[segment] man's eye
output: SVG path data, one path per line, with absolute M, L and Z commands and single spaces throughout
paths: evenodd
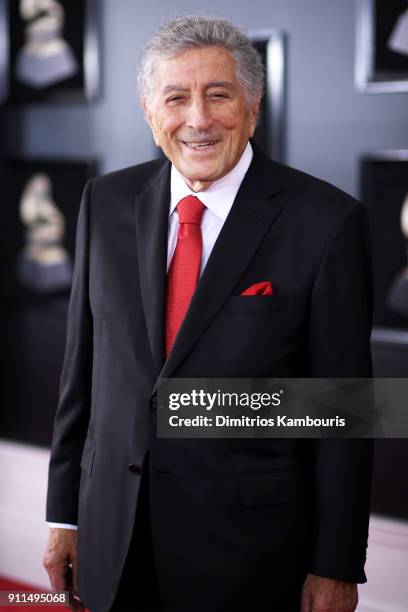
M 210 97 L 214 99 L 223 99 L 228 98 L 228 95 L 224 93 L 218 92 L 211 94 L 211 96 Z
M 180 101 L 183 100 L 183 96 L 172 96 L 166 100 L 166 103 L 175 103 Z

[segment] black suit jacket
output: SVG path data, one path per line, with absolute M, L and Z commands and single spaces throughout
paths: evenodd
M 263 603 L 270 610 L 294 609 L 305 573 L 363 583 L 367 532 L 372 448 L 368 440 L 220 439 L 158 439 L 155 434 L 155 388 L 162 377 L 367 377 L 371 376 L 370 341 L 372 294 L 367 221 L 363 206 L 333 186 L 271 160 L 255 147 L 253 160 L 207 264 L 169 358 L 165 360 L 164 343 L 166 264 L 170 178 L 169 161 L 154 161 L 97 178 L 86 186 L 78 223 L 76 262 L 68 320 L 67 343 L 50 465 L 47 520 L 78 524 L 79 594 L 91 609 L 108 610 L 115 595 L 130 542 L 141 476 L 128 470 L 129 464 L 141 464 L 149 450 L 152 531 L 159 582 L 165 610 L 219 610 L 260 609 Z M 293 296 L 289 299 L 239 296 L 251 284 L 270 279 L 278 296 Z

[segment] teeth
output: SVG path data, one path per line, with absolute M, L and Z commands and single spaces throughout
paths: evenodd
M 214 142 L 206 142 L 204 143 L 185 143 L 189 146 L 193 148 L 201 148 L 215 144 Z

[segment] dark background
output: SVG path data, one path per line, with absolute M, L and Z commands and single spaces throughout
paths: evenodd
M 52 181 L 53 199 L 66 220 L 64 246 L 74 261 L 74 256 L 76 221 L 82 192 L 88 178 L 96 173 L 96 163 L 87 161 L 27 160 L 13 160 L 4 164 L 10 188 L 8 196 L 3 203 L 4 234 L 2 311 L 2 345 L 4 353 L 1 436 L 45 446 L 50 446 L 53 420 L 58 399 L 59 380 L 65 342 L 66 317 L 69 295 L 69 291 L 57 291 L 41 295 L 22 286 L 16 275 L 17 258 L 24 245 L 24 227 L 19 218 L 19 210 L 21 194 L 28 180 L 34 173 L 45 172 Z
M 408 240 L 402 235 L 400 215 L 403 203 L 408 193 L 408 161 L 394 161 L 366 159 L 362 161 L 362 199 L 366 206 L 369 214 L 373 255 L 375 300 L 374 317 L 374 325 L 400 329 L 408 329 L 408 307 L 406 317 L 387 306 L 387 298 L 391 286 L 396 277 L 403 269 L 408 267 Z
M 48 87 L 38 90 L 22 83 L 14 78 L 15 62 L 17 54 L 21 49 L 25 41 L 24 31 L 25 23 L 21 18 L 19 12 L 19 1 L 11 0 L 8 5 L 9 19 L 10 66 L 9 75 L 9 98 L 11 102 L 26 102 L 46 100 L 57 101 L 72 96 L 72 90 L 77 91 L 79 96 L 84 87 L 84 69 L 83 60 L 86 5 L 85 1 L 59 0 L 65 11 L 65 26 L 63 30 L 63 38 L 69 45 L 74 55 L 78 65 L 78 72 L 73 76 Z

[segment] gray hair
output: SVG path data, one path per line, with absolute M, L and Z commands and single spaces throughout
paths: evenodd
M 249 38 L 240 29 L 224 19 L 208 16 L 184 16 L 174 18 L 157 31 L 144 49 L 138 71 L 138 92 L 142 101 L 148 102 L 152 95 L 152 87 L 154 70 L 159 61 L 173 57 L 182 52 L 192 48 L 215 47 L 220 47 L 229 51 L 235 60 L 237 71 L 237 76 L 246 93 L 247 100 L 250 104 L 258 97 L 262 96 L 264 77 L 264 68 L 260 55 L 253 46 Z

